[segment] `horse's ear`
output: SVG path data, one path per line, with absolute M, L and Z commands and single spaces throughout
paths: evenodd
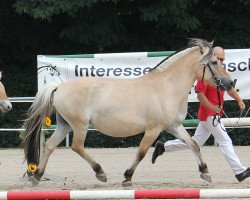
M 209 47 L 212 48 L 213 48 L 213 45 L 214 41 L 213 39 L 210 43 L 209 41 Z
M 213 54 L 212 48 L 207 48 L 205 52 L 204 52 L 202 57 L 201 58 L 201 62 L 203 65 L 207 65 Z
M 2 77 L 2 71 L 0 71 L 0 81 Z

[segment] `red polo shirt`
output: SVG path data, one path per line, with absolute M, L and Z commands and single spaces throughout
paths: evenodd
M 219 100 L 217 95 L 217 91 L 216 87 L 210 85 L 200 80 L 198 80 L 197 83 L 195 90 L 196 93 L 202 93 L 207 97 L 208 101 L 214 105 L 219 105 Z M 198 113 L 198 117 L 199 121 L 206 121 L 208 116 L 214 116 L 216 113 L 209 109 L 204 106 L 200 103 L 200 105 Z M 222 108 L 224 104 L 224 91 L 221 91 L 220 89 L 220 93 L 221 104 Z M 220 112 L 219 115 L 220 117 L 222 114 L 222 112 Z

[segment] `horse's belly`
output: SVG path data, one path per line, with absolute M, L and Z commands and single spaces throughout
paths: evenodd
M 114 137 L 126 137 L 136 135 L 145 131 L 144 127 L 140 125 L 136 125 L 133 123 L 116 123 L 102 124 L 98 123 L 100 124 L 93 124 L 94 128 L 104 134 Z

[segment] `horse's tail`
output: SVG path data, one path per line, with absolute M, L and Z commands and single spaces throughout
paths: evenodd
M 40 137 L 42 125 L 46 117 L 50 117 L 53 111 L 53 104 L 52 106 L 53 98 L 54 94 L 53 96 L 54 91 L 56 91 L 58 84 L 48 84 L 42 91 L 38 92 L 34 101 L 28 111 L 26 120 L 24 121 L 23 128 L 25 129 L 23 135 L 22 147 L 24 148 L 25 158 L 26 159 L 28 164 L 32 163 L 33 164 L 38 165 L 39 163 L 40 151 Z

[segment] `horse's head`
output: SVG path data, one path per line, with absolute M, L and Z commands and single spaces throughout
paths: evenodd
M 222 90 L 229 90 L 233 87 L 234 83 L 230 76 L 227 72 L 222 66 L 222 62 L 220 57 L 218 57 L 218 54 L 223 54 L 223 60 L 224 58 L 224 51 L 221 47 L 217 47 L 213 49 L 212 48 L 213 43 L 210 43 L 204 40 L 201 40 L 197 39 L 192 43 L 198 46 L 199 46 L 201 54 L 202 54 L 201 61 L 203 68 L 203 69 L 199 71 L 201 72 L 199 76 L 198 77 L 199 79 L 203 79 L 208 83 L 215 86 L 215 87 L 219 87 Z
M 12 109 L 12 105 L 9 100 L 6 94 L 4 86 L 1 82 L 2 74 L 1 70 L 0 72 L 0 110 L 4 112 L 8 112 Z

